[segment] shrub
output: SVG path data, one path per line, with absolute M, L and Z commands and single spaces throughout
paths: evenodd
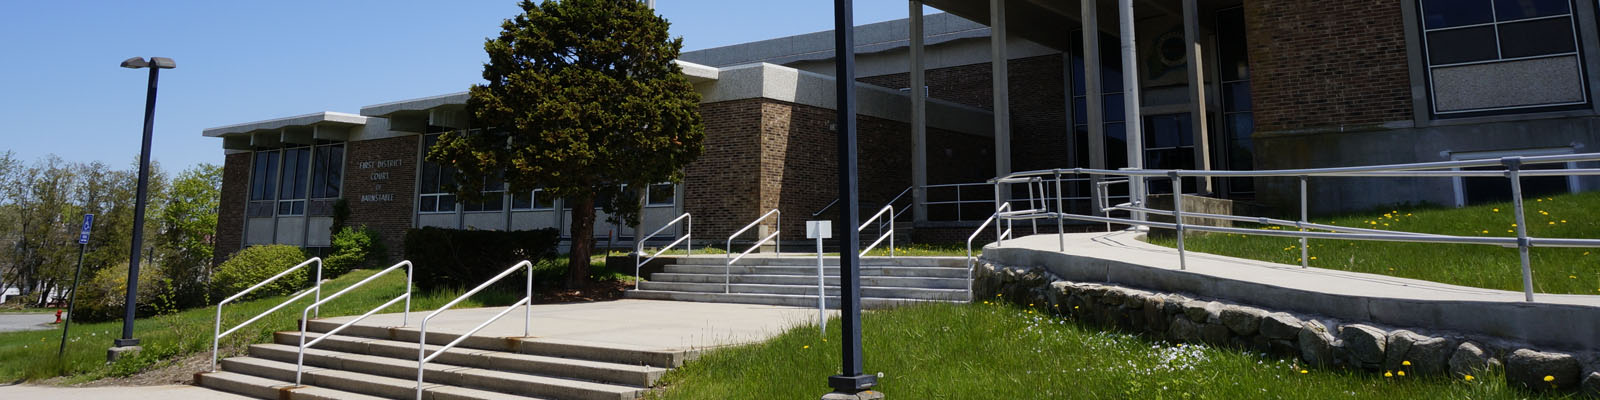
M 260 245 L 246 248 L 236 253 L 218 267 L 212 277 L 211 284 L 212 299 L 218 302 L 304 261 L 307 257 L 298 247 L 286 245 Z M 270 296 L 290 294 L 306 287 L 310 279 L 310 268 L 304 268 L 297 272 L 281 278 L 251 293 L 244 299 L 251 299 Z
M 83 284 L 79 285 L 73 312 L 72 320 L 82 322 L 98 322 L 116 319 L 123 316 L 126 302 L 128 266 L 125 262 L 95 271 Z M 145 316 L 154 314 L 162 291 L 169 287 L 162 278 L 161 268 L 155 265 L 145 265 L 140 269 L 136 316 Z
M 405 257 L 413 263 L 416 275 L 415 283 L 425 290 L 474 287 L 521 260 L 537 261 L 554 255 L 560 232 L 556 228 L 526 231 L 501 231 L 459 230 L 435 228 L 408 229 L 404 242 Z M 513 280 L 503 286 L 509 289 L 522 287 Z
M 338 231 L 331 239 L 332 249 L 331 253 L 324 261 L 324 279 L 336 277 L 355 269 L 377 267 L 387 263 L 385 259 L 386 249 L 383 245 L 379 231 L 362 226 L 360 227 L 346 227 Z

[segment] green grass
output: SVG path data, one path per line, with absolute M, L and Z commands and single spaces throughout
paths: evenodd
M 1235 350 L 1149 341 L 1140 337 L 1106 332 L 1057 317 L 1031 313 L 1016 306 L 993 304 L 935 304 L 864 313 L 863 336 L 865 372 L 883 374 L 876 389 L 895 399 L 1006 399 L 1059 398 L 1158 399 L 1329 398 L 1404 399 L 1445 398 L 1501 399 L 1524 398 L 1537 395 L 1507 388 L 1501 372 L 1489 371 L 1471 381 L 1441 377 L 1385 377 L 1362 372 L 1310 369 L 1304 373 L 1293 362 Z M 666 390 L 651 396 L 658 399 L 814 399 L 827 392 L 826 377 L 839 373 L 839 323 L 834 320 L 824 341 L 815 325 L 796 327 L 766 342 L 716 350 L 666 375 Z
M 105 363 L 105 356 L 113 338 L 120 337 L 122 321 L 73 324 L 65 356 L 59 360 L 56 356 L 61 330 L 0 333 L 0 381 L 6 382 L 64 376 L 71 376 L 66 383 L 85 382 L 107 377 L 130 375 L 142 371 L 166 366 L 181 358 L 210 351 L 216 308 L 212 306 L 135 320 L 135 336 L 144 348 L 138 356 L 125 358 L 113 363 Z M 391 272 L 365 286 L 324 305 L 321 310 L 321 317 L 359 315 L 403 293 L 406 284 L 404 272 Z M 249 344 L 270 342 L 272 332 L 297 329 L 300 312 L 314 301 L 308 297 L 278 311 L 223 339 L 221 357 L 242 353 Z M 279 296 L 230 304 L 223 308 L 223 330 L 228 329 L 286 300 L 290 296 Z M 506 293 L 491 290 L 479 293 L 455 308 L 465 308 L 511 304 L 521 297 L 522 293 Z M 412 299 L 411 310 L 433 310 L 460 295 L 465 290 L 447 290 L 433 293 L 416 293 Z M 323 295 L 328 296 L 374 274 L 377 270 L 356 270 L 323 284 Z M 539 262 L 536 280 L 546 281 L 548 275 L 558 276 L 565 270 L 567 259 L 561 258 Z M 619 273 L 605 269 L 603 257 L 595 261 L 591 276 L 603 280 L 632 279 Z M 403 304 L 397 304 L 381 312 L 401 312 Z
M 1311 240 L 1308 249 L 1313 267 L 1404 277 L 1465 286 L 1516 291 L 1523 291 L 1519 254 L 1516 249 L 1485 245 L 1458 245 L 1357 241 Z M 1515 237 L 1515 215 L 1509 202 L 1460 208 L 1402 207 L 1352 215 L 1312 218 L 1312 222 L 1389 230 L 1487 237 Z M 1532 248 L 1530 254 L 1534 291 L 1543 293 L 1600 295 L 1600 249 L 1560 248 Z M 1528 233 L 1534 237 L 1557 238 L 1600 238 L 1600 193 L 1592 192 L 1525 200 Z M 1186 250 L 1289 264 L 1300 264 L 1299 239 L 1262 236 L 1208 233 L 1186 235 Z M 1155 238 L 1152 243 L 1175 248 L 1173 238 Z

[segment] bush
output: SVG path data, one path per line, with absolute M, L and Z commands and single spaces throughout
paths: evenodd
M 346 227 L 340 230 L 331 239 L 332 248 L 331 253 L 324 261 L 324 279 L 328 279 L 342 275 L 354 269 L 379 267 L 385 264 L 386 249 L 383 244 L 379 232 L 373 229 L 363 226 L 359 227 Z
M 408 229 L 404 242 L 405 257 L 413 263 L 417 286 L 426 290 L 446 288 L 473 288 L 521 260 L 537 261 L 553 256 L 559 239 L 559 230 L 547 229 L 524 231 L 501 231 L 459 230 L 435 228 Z M 522 285 L 512 285 L 513 279 L 503 286 L 508 289 L 520 289 Z
M 78 288 L 72 319 L 79 322 L 99 322 L 122 318 L 126 302 L 128 267 L 125 263 L 97 270 Z M 140 269 L 136 316 L 147 316 L 155 313 L 162 291 L 168 288 L 162 277 L 160 267 L 153 265 L 145 265 Z
M 211 279 L 211 298 L 216 301 L 220 301 L 304 261 L 307 257 L 298 247 L 286 245 L 259 245 L 246 248 L 234 254 L 217 268 Z M 244 299 L 251 299 L 270 296 L 291 294 L 308 286 L 311 268 L 304 268 L 297 272 L 281 278 L 251 293 Z

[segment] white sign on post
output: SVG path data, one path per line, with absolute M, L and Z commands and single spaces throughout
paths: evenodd
M 823 239 L 831 238 L 832 229 L 830 220 L 806 221 L 806 238 L 816 239 L 818 291 L 819 324 L 824 333 L 826 330 L 826 292 L 824 276 L 823 243 Z

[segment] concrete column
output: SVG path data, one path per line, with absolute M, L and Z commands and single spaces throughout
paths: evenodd
M 1098 13 L 1096 0 L 1081 0 L 1081 10 L 1082 32 L 1081 36 L 1083 52 L 1085 79 L 1086 115 L 1081 117 L 1087 122 L 1089 166 L 1095 169 L 1105 169 L 1107 165 L 1102 96 L 1100 47 L 1099 36 Z M 1103 215 L 1100 209 L 1107 206 L 1096 201 L 1092 210 L 1095 215 Z M 1098 182 L 1102 179 L 1096 175 L 1091 181 Z
M 924 222 L 928 220 L 926 202 L 927 169 L 926 106 L 926 79 L 924 67 L 924 45 L 923 4 L 921 0 L 910 0 L 909 5 L 909 87 L 911 104 L 912 152 L 913 215 L 916 222 Z
M 1005 16 L 1005 0 L 990 0 L 992 85 L 995 164 L 996 176 L 1004 176 L 1011 172 L 1010 120 L 1007 57 L 1007 40 Z M 1009 187 L 1002 185 L 999 195 L 1008 200 L 1010 196 Z
M 1125 120 L 1129 168 L 1144 169 L 1144 146 L 1142 134 L 1142 125 L 1139 76 L 1135 32 L 1135 18 L 1132 0 L 1118 0 L 1124 94 Z M 1146 205 L 1145 186 L 1142 179 L 1130 179 L 1131 199 L 1142 205 Z M 1144 220 L 1143 213 L 1133 213 L 1133 219 Z
M 1195 148 L 1196 169 L 1211 170 L 1210 149 L 1211 143 L 1208 130 L 1208 115 L 1203 66 L 1202 48 L 1200 42 L 1199 18 L 1196 0 L 1183 0 L 1183 14 L 1188 86 L 1190 94 L 1190 110 Z M 1200 178 L 1194 190 L 1198 193 L 1210 193 L 1212 189 L 1211 177 Z

